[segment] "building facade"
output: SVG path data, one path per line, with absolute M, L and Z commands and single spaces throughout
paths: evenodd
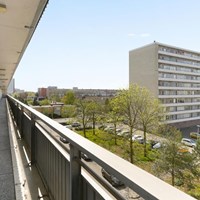
M 47 96 L 47 88 L 38 88 L 38 97 L 42 98 L 46 98 Z
M 151 44 L 134 50 L 129 52 L 129 84 L 136 83 L 148 89 L 159 99 L 166 109 L 166 123 L 173 125 L 179 128 L 192 126 L 200 124 L 200 52 L 193 51 L 172 46 L 155 42 Z

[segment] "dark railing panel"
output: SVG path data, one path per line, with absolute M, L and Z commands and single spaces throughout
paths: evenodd
M 30 117 L 28 117 L 25 113 L 23 116 L 23 122 L 22 131 L 21 135 L 22 137 L 26 142 L 30 151 L 31 148 L 31 122 Z
M 42 130 L 37 128 L 35 133 L 36 135 L 36 164 L 43 178 L 48 191 L 53 198 L 54 199 L 62 200 L 69 199 L 69 189 L 70 185 L 69 176 L 69 171 L 70 167 L 69 162 L 49 140 L 45 136 L 42 132 L 45 130 L 41 131 Z
M 83 200 L 91 199 L 98 200 L 104 200 L 104 198 L 95 190 L 96 189 L 92 187 L 87 180 L 83 179 L 83 194 L 82 196 Z

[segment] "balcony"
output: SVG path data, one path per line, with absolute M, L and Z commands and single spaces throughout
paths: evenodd
M 0 20 L 1 33 L 2 37 L 0 38 L 1 48 L 0 71 L 1 69 L 0 90 L 0 195 L 0 199 L 5 200 L 41 199 L 60 200 L 112 200 L 117 199 L 121 200 L 130 199 L 141 199 L 154 200 L 158 199 L 165 200 L 174 199 L 189 200 L 193 198 L 123 159 L 93 143 L 40 113 L 10 96 L 6 96 L 6 91 L 10 81 L 30 41 L 46 7 L 48 0 L 35 0 L 33 1 L 6 1 L 4 16 Z M 118 190 L 102 177 L 101 172 L 101 168 L 104 168 L 124 183 L 126 187 L 122 190 Z M 81 153 L 88 155 L 92 160 L 91 164 L 84 161 L 81 157 Z M 59 137 L 65 137 L 69 144 L 66 144 L 61 142 Z M 3 93 L 4 98 L 1 98 L 1 93 Z
M 3 134 L 9 134 L 12 159 L 12 163 L 14 168 L 13 173 L 10 172 L 10 176 L 16 177 L 8 183 L 7 188 L 12 189 L 13 198 L 6 199 L 22 199 L 26 196 L 33 200 L 33 193 L 41 198 L 45 198 L 59 200 L 78 200 L 83 199 L 87 200 L 100 199 L 131 199 L 131 195 L 140 199 L 194 199 L 188 195 L 157 178 L 125 160 L 108 151 L 70 130 L 26 105 L 7 95 L 7 99 L 3 98 L 0 105 L 1 113 L 0 129 L 8 123 L 9 125 Z M 104 179 L 99 171 L 104 168 L 120 180 L 125 184 L 124 189 L 117 189 Z M 81 153 L 87 154 L 92 160 L 93 164 L 85 162 L 81 157 Z M 70 144 L 65 144 L 59 141 L 60 136 L 65 137 Z M 4 155 L 4 160 L 11 160 L 10 156 L 1 151 L 1 154 Z M 7 165 L 8 169 L 12 167 L 10 161 Z M 20 156 L 24 163 L 20 163 Z M 3 193 L 0 190 L 0 198 Z M 9 147 L 8 139 L 7 144 Z M 8 173 L 5 171 L 5 175 Z

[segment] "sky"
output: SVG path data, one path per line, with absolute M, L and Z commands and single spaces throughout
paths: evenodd
M 14 75 L 16 88 L 36 92 L 38 88 L 52 86 L 69 89 L 76 87 L 80 89 L 120 89 L 128 87 L 129 79 L 129 51 L 142 46 L 152 43 L 154 41 L 191 50 L 200 52 L 200 11 L 200 0 L 96 0 L 50 0 L 32 38 Z

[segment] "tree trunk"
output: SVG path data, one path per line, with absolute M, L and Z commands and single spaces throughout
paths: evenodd
M 86 129 L 84 124 L 83 128 L 83 132 L 85 139 L 86 137 Z
M 93 119 L 93 135 L 95 135 L 95 123 L 94 112 L 92 117 Z
M 133 163 L 133 159 L 134 153 L 133 145 L 132 136 L 133 130 L 134 129 L 130 128 L 130 139 L 129 137 L 130 141 L 130 162 Z
M 82 120 L 83 128 L 83 132 L 85 139 L 86 137 L 86 130 L 85 126 L 86 128 L 85 123 L 85 118 L 83 116 Z
M 114 133 L 115 145 L 117 145 L 117 141 L 116 132 L 116 123 L 114 123 Z
M 172 166 L 172 170 L 171 174 L 172 178 L 172 186 L 176 185 L 175 184 L 175 175 L 174 170 L 175 166 L 174 161 L 174 157 L 173 159 L 172 163 L 173 161 Z
M 147 157 L 147 153 L 146 140 L 146 127 L 143 127 L 144 131 L 144 157 Z

